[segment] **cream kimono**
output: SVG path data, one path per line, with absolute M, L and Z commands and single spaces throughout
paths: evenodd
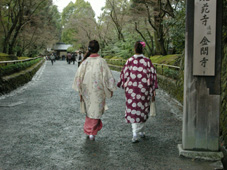
M 116 87 L 115 84 L 115 80 L 105 60 L 99 56 L 97 57 L 89 57 L 81 64 L 76 73 L 73 85 L 73 89 L 74 89 L 79 92 L 80 95 L 82 95 L 86 108 L 86 113 L 89 118 L 96 119 L 100 119 L 103 113 L 104 113 L 105 103 L 105 99 L 111 97 L 111 91 L 114 91 Z

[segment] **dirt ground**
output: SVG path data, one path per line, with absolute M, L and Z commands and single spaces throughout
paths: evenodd
M 71 88 L 75 73 L 77 69 L 76 65 L 69 65 L 63 61 L 56 61 L 53 66 L 48 60 L 37 73 L 31 82 L 6 96 L 0 96 L 0 169 L 43 169 L 89 169 L 100 170 L 105 169 L 110 170 L 114 169 L 131 170 L 149 169 L 154 170 L 209 170 L 213 169 L 212 162 L 201 161 L 184 158 L 178 156 L 177 144 L 181 144 L 182 124 L 182 106 L 160 89 L 157 92 L 157 116 L 148 120 L 145 128 L 146 138 L 135 144 L 131 143 L 132 134 L 130 124 L 125 123 L 124 119 L 125 99 L 123 90 L 118 88 L 113 97 L 107 101 L 109 109 L 103 116 L 103 128 L 98 134 L 95 141 L 88 141 L 83 131 L 83 127 L 85 116 L 79 113 L 79 97 Z M 118 81 L 119 72 L 113 71 L 114 76 Z

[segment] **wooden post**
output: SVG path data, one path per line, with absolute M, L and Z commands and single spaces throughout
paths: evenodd
M 163 74 L 163 65 L 161 66 L 162 68 L 162 76 Z
M 221 46 L 222 30 L 222 0 L 208 0 L 204 1 L 194 0 L 187 0 L 186 25 L 185 59 L 184 82 L 184 102 L 183 125 L 182 145 L 178 145 L 180 155 L 192 158 L 199 158 L 209 160 L 219 160 L 224 156 L 219 150 L 219 123 L 221 99 L 220 100 L 221 88 L 221 66 L 222 50 Z M 195 59 L 200 53 L 195 56 L 194 41 L 196 37 L 194 39 L 195 30 L 199 24 L 194 22 L 196 13 L 195 12 L 200 10 L 200 16 L 204 9 L 208 12 L 215 9 L 204 8 L 200 9 L 197 5 L 200 3 L 205 7 L 213 5 L 212 3 L 216 3 L 217 7 L 215 10 L 217 15 L 216 21 L 208 21 L 211 22 L 216 22 L 216 32 L 212 32 L 216 37 L 216 41 L 210 42 L 215 44 L 214 51 L 215 49 L 214 60 L 215 60 L 214 67 L 214 75 L 206 75 L 210 70 L 209 66 L 205 69 L 202 61 L 196 64 L 202 68 L 201 75 L 195 74 L 194 70 L 196 66 L 194 62 Z M 206 48 L 201 46 L 201 55 L 205 55 L 202 50 Z M 209 14 L 203 14 L 206 18 L 210 15 Z M 209 53 L 213 52 L 211 47 Z M 201 21 L 204 21 L 202 17 Z M 199 71 L 200 68 L 196 68 Z

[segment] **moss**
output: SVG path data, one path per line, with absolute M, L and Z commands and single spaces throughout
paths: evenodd
M 124 58 L 120 57 L 114 56 L 116 57 L 112 57 L 111 59 L 115 60 L 119 59 L 117 60 L 124 60 L 122 59 Z
M 174 65 L 176 61 L 181 55 L 179 54 L 175 54 L 173 55 L 168 55 L 164 56 L 158 55 L 150 57 L 150 58 L 153 64 L 154 63 L 163 64 Z
M 19 61 L 20 60 L 30 59 L 30 57 L 17 57 Z
M 10 56 L 8 54 L 4 53 L 0 53 L 0 57 L 5 56 Z
M 0 53 L 0 61 L 4 61 L 17 60 L 17 57 L 15 56 L 9 55 L 4 53 Z

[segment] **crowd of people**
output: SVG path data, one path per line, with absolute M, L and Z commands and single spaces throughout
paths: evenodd
M 155 91 L 158 87 L 156 72 L 155 68 L 152 63 L 151 60 L 143 55 L 144 49 L 146 45 L 145 42 L 137 41 L 134 46 L 135 54 L 127 60 L 121 72 L 119 81 L 117 85 L 111 71 L 106 62 L 98 53 L 99 49 L 99 44 L 97 40 L 89 41 L 88 50 L 84 57 L 78 63 L 78 69 L 74 78 L 73 89 L 79 93 L 80 97 L 80 106 L 81 112 L 85 114 L 84 132 L 89 140 L 95 140 L 95 137 L 102 128 L 102 123 L 101 119 L 104 112 L 107 108 L 106 103 L 106 98 L 111 98 L 117 87 L 122 88 L 125 92 L 126 102 L 125 117 L 125 121 L 131 125 L 132 129 L 132 142 L 134 143 L 139 142 L 139 138 L 145 138 L 144 127 L 145 123 L 148 119 L 151 106 L 151 102 L 155 100 L 156 95 Z
M 51 53 L 48 57 L 48 55 L 44 58 L 47 60 L 51 60 L 51 64 L 53 65 L 56 60 L 67 60 L 65 61 L 69 64 L 73 63 L 74 65 L 76 61 L 77 63 L 78 61 L 78 68 L 83 59 L 83 52 L 81 51 L 77 51 L 79 52 L 74 52 L 72 53 L 68 52 L 67 55 L 62 55 L 61 58 L 54 53 Z

